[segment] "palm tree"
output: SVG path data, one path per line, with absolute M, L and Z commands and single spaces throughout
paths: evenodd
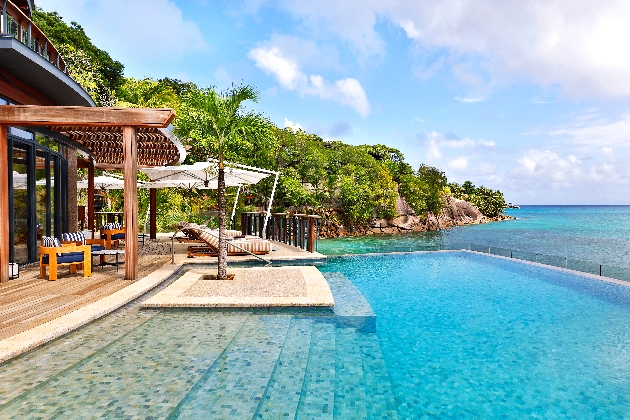
M 214 88 L 197 89 L 187 92 L 184 96 L 179 108 L 178 116 L 175 123 L 177 134 L 182 138 L 188 138 L 188 144 L 207 156 L 218 156 L 218 189 L 217 193 L 219 216 L 219 247 L 217 280 L 227 280 L 226 211 L 225 185 L 224 168 L 224 156 L 229 149 L 254 149 L 253 145 L 257 145 L 270 142 L 272 138 L 272 125 L 268 118 L 257 112 L 243 109 L 243 103 L 249 100 L 257 103 L 259 95 L 256 89 L 250 85 L 239 85 L 222 92 L 217 92 Z

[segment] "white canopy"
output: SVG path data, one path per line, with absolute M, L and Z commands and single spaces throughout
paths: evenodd
M 201 183 L 204 187 L 211 188 L 210 185 L 217 185 L 218 177 L 218 163 L 214 161 L 208 162 L 197 162 L 191 165 L 169 166 L 146 168 L 140 170 L 148 175 L 151 181 L 167 181 L 177 184 L 184 184 Z M 260 168 L 244 167 L 236 164 L 226 163 L 224 172 L 225 176 L 226 186 L 233 186 L 250 184 L 254 184 L 274 173 Z
M 206 162 L 197 162 L 191 165 L 167 166 L 144 168 L 140 170 L 148 175 L 152 182 L 143 183 L 142 188 L 159 188 L 170 187 L 206 189 L 218 189 L 218 160 L 210 159 Z M 279 172 L 234 163 L 224 162 L 225 168 L 224 173 L 226 186 L 238 186 L 237 195 L 232 212 L 231 220 L 233 220 L 240 191 L 242 185 L 256 184 L 261 180 L 271 175 L 275 175 L 275 178 L 264 224 L 263 231 L 265 231 L 271 208 L 279 175 Z
M 95 189 L 124 189 L 124 181 L 123 179 L 108 175 L 101 175 L 94 178 L 94 185 Z M 82 180 L 77 183 L 77 188 L 82 189 L 88 189 L 88 180 Z M 138 187 L 141 187 L 142 183 L 138 183 Z

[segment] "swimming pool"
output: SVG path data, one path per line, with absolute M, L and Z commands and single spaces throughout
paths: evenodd
M 332 258 L 323 268 L 337 303 L 334 316 L 285 312 L 140 310 L 137 301 L 66 336 L 0 366 L 0 418 L 283 418 L 584 418 L 620 418 L 630 416 L 630 288 L 518 262 L 464 252 L 433 252 Z

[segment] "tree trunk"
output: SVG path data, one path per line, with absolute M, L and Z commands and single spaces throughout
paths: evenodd
M 226 229 L 226 209 L 225 186 L 224 169 L 222 155 L 220 153 L 218 177 L 218 188 L 217 193 L 219 216 L 218 214 L 219 222 L 219 243 L 218 266 L 217 280 L 227 280 L 227 252 Z

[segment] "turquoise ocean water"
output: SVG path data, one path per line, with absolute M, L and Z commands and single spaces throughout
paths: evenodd
M 319 251 L 327 255 L 358 254 L 396 250 L 420 250 L 426 247 L 449 247 L 462 244 L 474 244 L 533 252 L 588 261 L 594 263 L 626 267 L 630 267 L 630 206 L 522 206 L 521 209 L 510 209 L 506 213 L 518 219 L 481 225 L 459 227 L 440 231 L 403 235 L 380 235 L 365 237 L 328 239 L 319 241 Z

